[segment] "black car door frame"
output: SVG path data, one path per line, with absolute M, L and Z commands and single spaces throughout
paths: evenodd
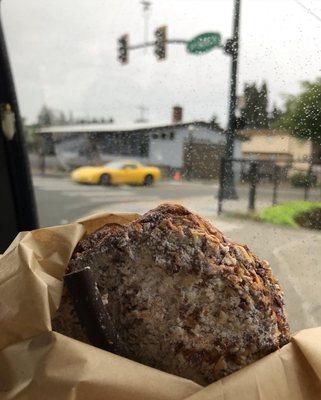
M 17 98 L 2 26 L 1 15 L 1 1 L 0 4 L 0 253 L 6 249 L 18 232 L 38 228 L 37 214 L 29 163 L 28 156 L 26 149 L 22 124 L 20 116 Z

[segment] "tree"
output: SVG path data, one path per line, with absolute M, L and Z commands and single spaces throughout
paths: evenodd
M 266 128 L 268 127 L 268 91 L 266 82 L 263 82 L 261 89 L 259 92 L 259 101 L 260 109 L 258 115 L 258 122 L 261 127 Z
M 214 115 L 211 120 L 210 123 L 210 128 L 213 130 L 219 131 L 219 132 L 223 131 L 223 130 L 217 119 L 217 117 L 218 116 Z
M 39 165 L 40 169 L 44 174 L 45 168 L 45 155 L 51 154 L 55 154 L 54 145 L 53 138 L 52 140 L 52 135 L 49 134 L 45 135 L 41 135 L 37 134 L 37 138 L 35 144 L 37 150 L 39 155 Z M 54 111 L 47 106 L 43 105 L 38 115 L 37 122 L 36 126 L 45 127 L 50 126 L 56 124 L 59 119 Z
M 80 124 L 103 123 L 114 123 L 113 117 L 109 117 L 108 119 L 100 117 L 89 117 L 89 116 L 78 118 L 74 118 L 73 112 L 71 111 L 68 112 L 68 118 L 62 110 L 49 108 L 48 106 L 44 105 L 41 109 L 38 115 L 37 122 L 38 125 L 44 127 L 54 125 L 63 125 Z
M 282 110 L 274 104 L 272 110 L 269 115 L 269 126 L 272 127 L 278 122 L 282 114 Z
M 310 82 L 306 81 L 301 83 L 302 91 L 297 95 L 288 95 L 285 104 L 285 111 L 280 117 L 277 124 L 279 128 L 286 130 L 298 138 L 311 140 L 312 144 L 312 158 L 313 162 L 321 163 L 321 78 L 317 78 L 315 82 Z
M 56 119 L 54 111 L 45 105 L 43 105 L 38 115 L 37 121 L 40 126 L 49 126 L 54 124 Z
M 70 124 L 70 125 L 74 123 L 75 123 L 73 112 L 70 110 L 68 113 L 68 124 Z
M 266 82 L 263 83 L 260 89 L 255 83 L 250 84 L 246 82 L 244 89 L 244 96 L 245 104 L 241 111 L 241 118 L 244 119 L 246 127 L 255 129 L 268 127 L 268 91 Z
M 59 125 L 65 125 L 69 122 L 68 121 L 63 111 L 59 111 L 58 113 L 58 117 L 56 121 Z

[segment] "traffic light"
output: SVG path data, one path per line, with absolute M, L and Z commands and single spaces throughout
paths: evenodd
M 236 46 L 236 41 L 233 39 L 228 39 L 226 42 L 224 49 L 225 53 L 229 55 L 234 55 L 236 51 L 237 47 Z
M 123 34 L 118 40 L 118 59 L 122 65 L 128 63 L 128 46 L 129 38 L 128 34 Z
M 156 57 L 158 60 L 162 60 L 166 58 L 166 52 L 167 32 L 167 26 L 163 26 L 158 28 L 155 30 L 155 53 Z

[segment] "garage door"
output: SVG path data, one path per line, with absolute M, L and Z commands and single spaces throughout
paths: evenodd
M 191 143 L 187 143 L 184 147 L 184 172 L 186 176 L 191 179 L 213 179 L 218 178 L 219 174 L 220 162 L 221 156 L 222 158 L 224 154 L 225 146 L 216 144 L 198 143 L 193 142 Z

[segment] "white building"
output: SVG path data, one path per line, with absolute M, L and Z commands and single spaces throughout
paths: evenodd
M 224 132 L 212 128 L 211 124 L 203 121 L 189 121 L 191 122 L 161 123 L 150 123 L 146 122 L 127 125 L 107 124 L 87 124 L 59 126 L 53 126 L 39 129 L 38 133 L 48 140 L 53 141 L 57 158 L 62 166 L 69 169 L 76 166 L 88 164 L 99 164 L 119 158 L 136 159 L 148 164 L 156 165 L 162 168 L 165 173 L 179 170 L 192 178 L 217 178 L 219 169 L 219 160 L 224 154 L 226 136 Z M 236 136 L 234 158 L 240 158 L 242 154 L 242 137 Z

